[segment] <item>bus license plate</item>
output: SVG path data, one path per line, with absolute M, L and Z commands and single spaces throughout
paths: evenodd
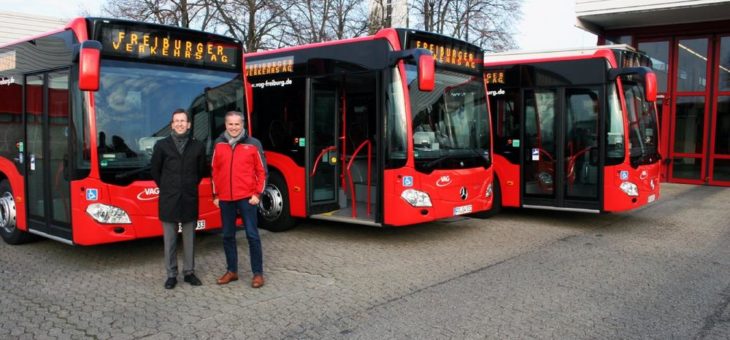
M 206 225 L 205 220 L 198 220 L 196 226 L 195 230 L 204 230 Z
M 456 215 L 460 215 L 467 214 L 472 212 L 472 204 L 468 205 L 456 207 L 453 209 L 453 213 L 456 217 Z
M 648 196 L 648 203 L 650 203 L 654 202 L 656 198 L 655 194 L 652 194 Z

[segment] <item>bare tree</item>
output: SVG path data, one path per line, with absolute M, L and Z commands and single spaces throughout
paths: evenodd
M 414 0 L 410 6 L 415 17 L 416 28 L 450 36 L 476 44 L 488 51 L 499 51 L 517 47 L 512 37 L 512 30 L 514 23 L 520 18 L 521 0 Z
M 242 41 L 246 51 L 252 52 L 265 49 L 360 36 L 367 33 L 372 34 L 383 28 L 391 26 L 393 0 L 374 0 L 366 2 L 359 0 L 108 0 L 104 6 L 104 12 L 114 17 L 179 26 L 220 33 L 235 37 Z M 477 44 L 489 51 L 498 51 L 516 47 L 511 35 L 513 25 L 520 15 L 521 0 L 412 0 L 409 12 L 412 16 L 408 20 L 415 28 L 451 36 Z
M 130 19 L 140 21 L 150 22 L 202 30 L 215 30 L 211 25 L 216 19 L 216 13 L 215 8 L 210 4 L 211 0 L 108 0 L 103 7 L 103 12 L 113 17 Z
M 370 3 L 370 11 L 368 29 L 368 34 L 375 34 L 379 30 L 384 28 L 391 27 L 391 22 L 392 8 L 390 5 L 391 0 L 371 0 Z
M 366 33 L 368 28 L 367 13 L 368 7 L 366 2 L 359 0 L 333 0 L 333 5 L 332 7 L 333 13 L 328 25 L 333 39 L 342 39 L 360 36 Z
M 225 28 L 226 34 L 233 36 L 243 41 L 245 51 L 250 52 L 254 52 L 263 49 L 279 47 L 280 45 L 275 42 L 279 39 L 278 34 L 278 30 L 283 21 L 284 14 L 288 11 L 289 5 L 280 1 L 272 0 L 210 0 L 215 7 L 218 13 L 218 23 Z
M 332 39 L 328 36 L 327 28 L 327 24 L 333 16 L 332 5 L 333 0 L 291 0 L 289 3 L 289 11 L 285 12 L 286 31 L 286 35 L 291 38 L 290 44 L 297 45 L 324 41 Z

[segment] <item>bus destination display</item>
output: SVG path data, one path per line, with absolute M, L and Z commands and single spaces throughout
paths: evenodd
M 141 26 L 103 25 L 98 38 L 103 46 L 102 54 L 106 55 L 138 59 L 143 59 L 166 62 L 193 64 L 204 66 L 214 66 L 234 69 L 238 67 L 238 59 L 237 55 L 240 51 L 239 47 L 235 44 L 227 42 L 204 40 L 197 36 L 192 36 L 183 32 L 177 32 L 163 31 Z
M 466 44 L 457 40 L 440 39 L 439 37 L 422 34 L 412 34 L 408 35 L 408 48 L 423 48 L 431 51 L 437 63 L 443 65 L 465 69 L 473 71 L 478 71 L 482 70 L 483 58 L 483 53 L 477 48 Z

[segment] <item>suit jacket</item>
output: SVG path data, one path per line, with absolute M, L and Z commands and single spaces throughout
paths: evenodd
M 199 211 L 198 186 L 203 176 L 206 167 L 205 150 L 203 143 L 190 136 L 182 154 L 178 150 L 170 135 L 155 144 L 151 162 L 151 170 L 152 176 L 159 188 L 159 220 L 169 222 L 188 222 L 197 220 Z

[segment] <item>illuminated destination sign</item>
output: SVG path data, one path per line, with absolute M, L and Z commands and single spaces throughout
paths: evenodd
M 274 74 L 293 73 L 294 59 L 292 55 L 287 57 L 283 57 L 263 60 L 255 61 L 247 61 L 246 66 L 246 75 L 249 76 L 276 75 Z
M 143 26 L 112 25 L 102 25 L 99 38 L 103 46 L 102 54 L 137 59 L 151 60 L 164 62 L 185 63 L 203 66 L 213 66 L 229 68 L 238 68 L 239 55 L 243 53 L 240 46 L 232 41 L 207 40 L 204 35 L 195 35 L 186 32 L 162 29 L 150 28 Z
M 505 84 L 505 72 L 503 71 L 488 71 L 486 72 L 485 73 L 485 83 L 488 84 Z
M 431 51 L 437 63 L 477 71 L 482 70 L 483 56 L 483 52 L 478 47 L 467 44 L 458 40 L 454 40 L 435 36 L 431 36 L 423 34 L 413 33 L 408 37 L 407 48 L 423 48 Z

